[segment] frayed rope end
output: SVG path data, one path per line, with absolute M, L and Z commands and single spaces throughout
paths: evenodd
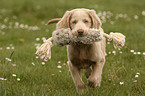
M 121 47 L 122 48 L 125 44 L 125 36 L 123 34 L 119 33 L 115 33 L 111 32 L 109 35 L 105 33 L 104 32 L 104 36 L 108 38 L 109 40 L 113 40 L 113 44 L 115 49 L 119 49 L 119 51 Z
M 53 47 L 53 45 L 51 41 L 54 39 L 52 37 L 47 40 L 40 46 L 36 52 L 36 54 L 40 56 L 41 59 L 47 60 L 47 58 L 51 59 L 51 47 Z

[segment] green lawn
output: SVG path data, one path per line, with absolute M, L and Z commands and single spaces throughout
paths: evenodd
M 35 55 L 36 50 L 36 46 L 37 46 L 43 43 L 42 39 L 51 37 L 51 33 L 55 30 L 55 24 L 47 26 L 45 25 L 49 19 L 58 17 L 62 17 L 66 10 L 70 10 L 76 8 L 84 8 L 93 9 L 97 12 L 103 23 L 102 27 L 106 33 L 115 32 L 120 32 L 126 35 L 126 45 L 120 50 L 115 50 L 112 44 L 107 43 L 106 51 L 108 55 L 106 57 L 106 62 L 103 71 L 101 87 L 93 89 L 87 87 L 88 91 L 83 96 L 145 96 L 145 5 L 144 7 L 145 1 L 143 0 L 82 0 L 18 0 L 0 0 L 0 96 L 78 96 L 71 76 L 67 64 L 67 59 L 66 46 L 60 47 L 54 46 L 52 49 L 52 59 L 47 61 L 47 62 L 40 59 Z M 85 77 L 83 77 L 84 82 L 86 83 Z M 59 64 L 63 68 L 58 68 Z

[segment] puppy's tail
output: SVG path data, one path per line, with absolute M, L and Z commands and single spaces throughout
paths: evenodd
M 56 18 L 49 20 L 46 25 L 53 24 L 51 23 L 56 23 L 62 19 L 60 18 Z

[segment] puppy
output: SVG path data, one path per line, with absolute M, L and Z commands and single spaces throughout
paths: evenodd
M 71 45 L 67 45 L 67 54 L 69 62 L 68 66 L 69 66 L 70 71 L 75 85 L 78 92 L 83 93 L 85 92 L 85 87 L 86 89 L 84 82 L 82 81 L 81 70 L 82 69 L 84 69 L 84 72 L 87 79 L 87 85 L 89 85 L 91 87 L 95 87 L 100 86 L 101 82 L 101 79 L 102 71 L 105 61 L 105 57 L 106 51 L 105 53 L 106 41 L 104 37 L 103 40 L 99 41 L 100 42 L 95 42 L 91 44 L 85 44 Z M 75 9 L 71 11 L 67 11 L 61 19 L 57 19 L 60 20 L 57 24 L 57 29 L 65 28 L 69 28 L 71 29 L 73 34 L 77 36 L 83 36 L 87 35 L 89 29 L 92 28 L 96 28 L 102 31 L 104 30 L 101 27 L 101 22 L 99 18 L 94 10 L 84 9 Z

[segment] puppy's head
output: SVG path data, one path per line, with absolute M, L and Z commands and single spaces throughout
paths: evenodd
M 64 28 L 69 28 L 71 29 L 73 34 L 77 36 L 85 36 L 88 32 L 89 28 L 95 28 L 99 29 L 101 26 L 101 22 L 98 16 L 97 16 L 95 11 L 94 10 L 84 9 L 75 9 L 71 11 L 67 11 L 64 15 L 62 19 L 57 23 L 57 29 Z

